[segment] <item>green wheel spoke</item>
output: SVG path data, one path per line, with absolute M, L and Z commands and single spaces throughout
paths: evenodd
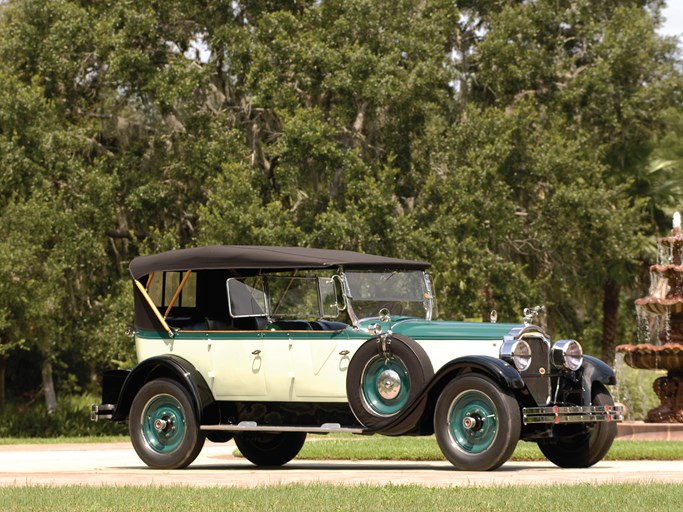
M 502 389 L 487 376 L 478 374 L 468 374 L 454 379 L 446 385 L 437 401 L 434 418 L 434 428 L 438 444 L 446 458 L 458 469 L 472 471 L 493 470 L 508 460 L 515 448 L 521 433 L 521 416 L 518 403 L 510 391 Z
M 144 408 L 142 420 L 142 433 L 149 446 L 158 453 L 170 453 L 178 449 L 186 435 L 186 424 L 184 411 L 180 403 L 173 397 L 169 395 L 158 395 L 151 399 Z
M 449 429 L 452 439 L 459 449 L 468 453 L 475 454 L 483 452 L 489 448 L 495 440 L 498 432 L 498 421 L 496 408 L 492 401 L 485 395 L 478 391 L 467 391 L 462 393 L 454 400 L 449 417 Z
M 389 416 L 398 413 L 407 403 L 411 387 L 408 372 L 402 360 L 396 357 L 386 359 L 378 356 L 374 358 L 367 364 L 362 377 L 362 396 L 369 408 L 379 415 Z
M 134 448 L 140 458 L 149 466 L 156 469 L 176 469 L 186 467 L 196 458 L 204 444 L 205 436 L 200 430 L 194 415 L 192 399 L 187 391 L 177 382 L 167 378 L 158 378 L 147 382 L 138 392 L 131 405 L 129 421 L 129 430 Z

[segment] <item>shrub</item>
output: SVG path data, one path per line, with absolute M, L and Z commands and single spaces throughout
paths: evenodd
M 655 379 L 663 375 L 667 375 L 665 371 L 647 370 L 634 369 L 625 364 L 623 360 L 623 354 L 617 354 L 615 362 L 615 371 L 617 379 L 617 386 L 611 390 L 614 400 L 624 404 L 628 408 L 628 413 L 625 419 L 630 421 L 639 420 L 644 420 L 648 411 L 660 404 L 660 402 L 653 390 L 653 383 Z
M 88 394 L 64 396 L 59 401 L 57 410 L 53 415 L 48 415 L 44 403 L 30 405 L 29 407 L 8 405 L 0 416 L 0 437 L 14 437 L 23 438 L 40 437 L 44 438 L 57 437 L 73 437 L 90 436 L 94 437 L 118 435 L 125 435 L 127 431 L 125 425 L 107 421 L 94 423 L 90 418 L 90 405 L 98 401 L 93 395 Z

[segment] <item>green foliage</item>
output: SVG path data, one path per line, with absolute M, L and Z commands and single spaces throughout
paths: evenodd
M 119 2 L 17 0 L 0 4 L 0 220 L 5 227 L 0 242 L 0 352 L 13 370 L 20 346 L 32 351 L 33 375 L 53 363 L 58 387 L 66 393 L 97 387 L 92 379 L 106 367 L 132 365 L 133 350 L 123 331 L 132 321 L 126 266 L 135 255 L 201 244 L 280 244 L 350 249 L 431 261 L 442 318 L 486 317 L 496 308 L 502 320 L 518 321 L 523 307 L 545 303 L 550 333 L 579 339 L 594 351 L 611 347 L 617 335 L 633 338 L 627 311 L 638 292 L 640 270 L 650 257 L 652 236 L 667 228 L 671 209 L 680 208 L 682 75 L 675 41 L 656 35 L 660 0 L 542 0 L 534 2 L 370 1 L 211 2 L 204 6 L 188 0 Z M 622 294 L 623 305 L 604 309 L 601 298 L 610 289 Z M 605 335 L 602 320 L 615 320 L 616 331 Z
M 60 398 L 58 408 L 54 414 L 48 415 L 44 404 L 6 406 L 0 418 L 0 437 L 29 438 L 48 438 L 89 436 L 94 437 L 120 435 L 126 434 L 127 430 L 125 425 L 109 422 L 94 422 L 90 420 L 90 404 L 100 401 L 93 395 L 85 394 L 80 395 L 73 394 Z
M 112 286 L 111 293 L 101 298 L 101 303 L 97 306 L 102 320 L 96 324 L 86 323 L 79 327 L 78 336 L 91 341 L 87 349 L 90 360 L 96 364 L 95 368 L 91 367 L 94 372 L 96 368 L 131 368 L 135 363 L 135 348 L 126 332 L 133 327 L 133 314 L 134 308 L 132 294 L 132 286 L 128 278 L 123 278 Z M 99 389 L 92 391 L 99 392 Z

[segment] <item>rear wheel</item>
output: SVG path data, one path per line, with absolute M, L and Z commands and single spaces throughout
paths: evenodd
M 434 428 L 437 441 L 442 452 L 457 469 L 473 471 L 494 470 L 508 460 L 515 448 L 520 436 L 521 426 L 521 417 L 518 403 L 510 393 L 502 389 L 487 377 L 475 373 L 454 379 L 443 390 L 437 401 L 434 418 Z
M 268 433 L 262 432 L 243 432 L 235 435 L 235 442 L 242 455 L 251 462 L 259 466 L 280 466 L 285 464 L 294 458 L 299 453 L 306 439 L 306 433 L 296 432 Z
M 141 460 L 151 468 L 160 469 L 174 469 L 186 467 L 196 458 L 203 446 L 205 439 L 204 435 L 200 430 L 193 412 L 191 400 L 186 390 L 175 381 L 168 379 L 156 379 L 145 384 L 134 398 L 129 415 L 129 430 L 133 446 Z
M 617 424 L 613 422 L 598 422 L 593 425 L 588 432 L 575 433 L 571 432 L 576 427 L 566 426 L 567 437 L 558 437 L 538 442 L 538 446 L 547 459 L 560 467 L 567 468 L 583 468 L 591 466 L 602 460 L 609 450 L 617 433 Z M 602 384 L 594 384 L 592 392 L 592 404 L 597 406 L 614 405 L 614 402 L 610 394 Z M 556 427 L 558 431 L 562 427 Z

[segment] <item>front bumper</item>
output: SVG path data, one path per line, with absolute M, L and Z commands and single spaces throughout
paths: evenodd
M 549 424 L 578 423 L 607 422 L 618 422 L 624 420 L 624 411 L 622 405 L 606 405 L 604 406 L 558 406 L 536 407 L 527 407 L 522 410 L 524 424 L 536 424 L 540 423 Z

